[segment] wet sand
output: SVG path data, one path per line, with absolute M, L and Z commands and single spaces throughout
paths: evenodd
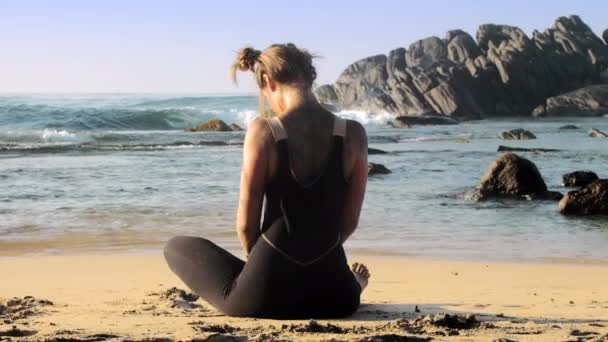
M 427 340 L 480 341 L 608 341 L 608 266 L 601 264 L 551 262 L 535 264 L 438 261 L 374 256 L 351 256 L 351 260 L 367 263 L 372 273 L 371 281 L 363 296 L 363 304 L 355 316 L 343 320 L 290 321 L 232 318 L 223 316 L 203 301 L 193 296 L 169 270 L 160 255 L 86 255 L 78 256 L 0 257 L 0 340 L 95 341 L 107 340 L 156 341 L 192 340 L 205 341 L 423 341 Z

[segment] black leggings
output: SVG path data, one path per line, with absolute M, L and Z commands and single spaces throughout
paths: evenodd
M 271 247 L 263 238 L 259 239 L 245 262 L 206 239 L 185 236 L 171 238 L 164 250 L 164 255 L 171 270 L 193 291 L 223 313 L 230 316 L 284 319 L 333 318 L 345 317 L 354 313 L 359 306 L 361 289 L 348 266 L 343 248 L 340 246 L 322 259 L 309 266 L 299 266 L 288 260 Z

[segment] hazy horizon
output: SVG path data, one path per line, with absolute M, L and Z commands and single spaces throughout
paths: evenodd
M 239 75 L 240 87 L 234 86 L 228 76 L 228 69 L 234 59 L 235 51 L 248 44 L 261 49 L 275 42 L 292 42 L 322 56 L 315 61 L 319 76 L 317 84 L 332 83 L 351 62 L 375 54 L 385 54 L 396 47 L 406 47 L 415 41 L 430 36 L 444 37 L 449 29 L 462 29 L 474 36 L 478 26 L 485 23 L 506 24 L 521 27 L 529 36 L 534 29 L 542 31 L 552 26 L 557 17 L 578 14 L 599 37 L 608 26 L 603 17 L 608 11 L 608 2 L 597 0 L 582 2 L 542 0 L 530 4 L 520 0 L 507 3 L 492 1 L 480 6 L 473 0 L 464 1 L 455 6 L 450 1 L 429 1 L 423 4 L 385 1 L 381 4 L 313 1 L 302 4 L 287 4 L 278 1 L 246 2 L 238 4 L 202 3 L 191 1 L 177 1 L 171 4 L 157 1 L 134 1 L 125 4 L 114 0 L 101 2 L 55 1 L 51 3 L 27 0 L 16 3 L 0 3 L 0 40 L 4 43 L 0 59 L 0 93 L 12 95 L 111 94 L 135 94 L 168 95 L 172 94 L 255 95 L 256 91 L 251 76 L 244 73 Z

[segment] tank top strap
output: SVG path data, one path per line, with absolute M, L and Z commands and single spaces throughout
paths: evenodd
M 279 141 L 287 139 L 287 134 L 285 129 L 283 125 L 278 117 L 267 118 L 266 120 L 269 125 L 270 128 L 275 142 L 279 142 Z

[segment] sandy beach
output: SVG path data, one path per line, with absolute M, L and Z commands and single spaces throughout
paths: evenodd
M 160 255 L 84 255 L 72 256 L 5 257 L 0 259 L 0 340 L 91 341 L 107 340 L 156 341 L 190 340 L 209 341 L 415 341 L 419 340 L 482 341 L 608 341 L 608 266 L 596 263 L 510 263 L 458 262 L 375 256 L 351 256 L 350 261 L 362 261 L 370 267 L 372 275 L 370 284 L 363 296 L 363 304 L 355 316 L 343 320 L 290 321 L 232 318 L 223 316 L 203 301 L 192 296 L 182 283 L 170 272 Z

